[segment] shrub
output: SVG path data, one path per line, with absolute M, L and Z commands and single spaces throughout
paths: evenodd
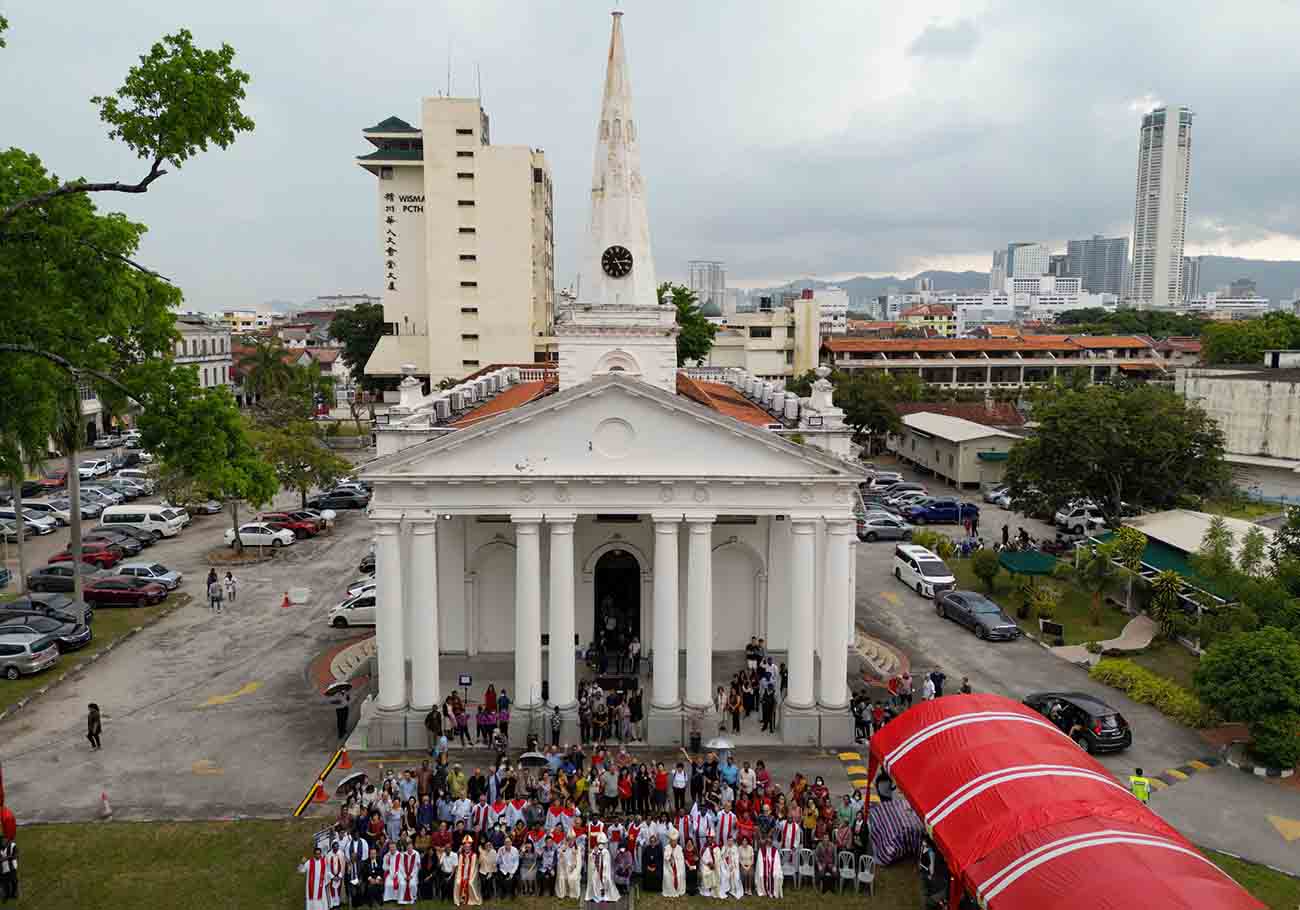
M 987 592 L 991 594 L 994 589 L 994 583 L 1001 570 L 1001 566 L 997 554 L 990 549 L 979 549 L 973 556 L 971 565 L 972 571 L 983 583 Z
M 1099 642 L 1095 641 L 1088 641 L 1085 645 L 1085 649 L 1092 654 L 1098 654 L 1102 653 L 1103 649 Z
M 930 550 L 938 555 L 938 551 L 941 545 L 941 541 L 945 538 L 935 530 L 913 530 L 912 539 L 912 543 Z
M 1250 726 L 1252 740 L 1249 751 L 1258 762 L 1269 767 L 1285 770 L 1294 767 L 1300 759 L 1300 716 L 1289 712 L 1264 718 Z
M 1139 703 L 1148 704 L 1181 723 L 1194 727 L 1203 727 L 1215 723 L 1217 719 L 1213 711 L 1205 705 L 1192 693 L 1142 667 L 1127 660 L 1104 658 L 1092 667 L 1089 674 L 1092 679 L 1120 690 Z

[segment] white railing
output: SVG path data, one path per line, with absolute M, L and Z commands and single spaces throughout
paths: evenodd
M 556 367 L 542 366 L 538 367 L 523 367 L 519 369 L 520 379 L 521 382 L 533 382 L 554 380 L 558 374 Z

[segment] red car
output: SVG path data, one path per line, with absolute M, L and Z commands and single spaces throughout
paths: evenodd
M 298 520 L 312 523 L 315 527 L 318 533 L 326 530 L 327 522 L 317 514 L 305 511 L 295 511 L 287 513 L 292 517 Z
M 121 576 L 112 576 L 86 582 L 83 587 L 83 597 L 89 603 L 100 605 L 145 606 L 159 603 L 166 597 L 167 591 L 163 585 L 141 578 Z
M 123 557 L 123 551 L 115 545 L 100 543 L 87 543 L 83 541 L 82 552 L 82 561 L 103 568 L 110 568 L 118 563 Z M 52 563 L 72 560 L 72 553 L 68 550 L 64 550 L 50 557 L 48 561 Z
M 256 520 L 270 525 L 276 529 L 286 529 L 292 532 L 298 540 L 313 536 L 319 531 L 315 520 L 296 518 L 291 513 L 283 512 L 271 512 L 260 514 Z
M 66 485 L 66 477 L 67 473 L 65 469 L 61 469 L 48 472 L 42 477 L 39 482 L 44 489 L 48 491 L 63 489 Z

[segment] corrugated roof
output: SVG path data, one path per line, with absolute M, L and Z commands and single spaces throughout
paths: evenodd
M 1014 439 L 1020 439 L 1017 435 L 1000 429 L 957 417 L 931 412 L 922 412 L 903 416 L 902 421 L 908 428 L 953 442 L 961 442 L 990 437 L 1000 437 Z
M 678 393 L 718 412 L 746 424 L 757 427 L 764 427 L 778 420 L 727 384 L 693 379 L 683 372 L 677 372 L 676 388 Z
M 1083 347 L 1091 349 L 1119 349 L 1148 348 L 1153 347 L 1152 341 L 1138 336 L 1099 336 L 1078 335 L 1070 337 L 1073 341 Z
M 456 428 L 465 428 L 491 416 L 514 409 L 549 394 L 558 388 L 558 382 L 553 380 L 544 380 L 516 384 L 498 394 L 480 406 L 456 419 L 450 425 Z
M 1176 509 L 1127 519 L 1126 524 L 1140 530 L 1150 538 L 1189 554 L 1198 550 L 1213 519 L 1218 516 L 1191 510 Z M 1245 536 L 1253 527 L 1262 530 L 1266 538 L 1271 541 L 1275 533 L 1272 529 L 1240 519 L 1223 517 L 1226 528 L 1234 534 L 1234 555 L 1238 553 Z
M 1025 422 L 1024 417 L 1012 402 L 992 401 L 994 402 L 920 402 L 900 403 L 894 404 L 894 410 L 900 417 L 918 413 L 931 413 L 968 420 L 975 423 L 995 427 L 1022 427 Z
M 824 340 L 824 346 L 834 352 L 891 353 L 917 351 L 944 352 L 1043 350 L 1080 351 L 1080 347 L 1068 341 L 1057 341 L 1051 336 L 1029 336 L 1025 338 L 994 339 L 959 338 L 953 339 L 876 339 L 831 337 Z
M 953 311 L 950 307 L 939 304 L 922 304 L 910 308 L 902 312 L 902 318 L 931 316 L 932 317 L 953 317 Z

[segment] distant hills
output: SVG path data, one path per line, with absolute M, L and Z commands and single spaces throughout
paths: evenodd
M 780 287 L 751 292 L 751 296 L 778 291 L 800 291 L 806 288 L 820 288 L 833 285 L 843 288 L 849 294 L 851 310 L 865 309 L 869 299 L 885 294 L 893 287 L 904 292 L 913 290 L 917 278 L 931 279 L 935 291 L 980 290 L 988 288 L 989 276 L 988 272 L 928 270 L 909 277 L 894 276 L 876 277 L 860 276 L 836 282 L 802 279 Z M 1202 257 L 1201 294 L 1228 285 L 1234 280 L 1245 277 L 1255 280 L 1259 294 L 1275 303 L 1292 300 L 1300 284 L 1300 261 L 1272 261 L 1208 255 Z

